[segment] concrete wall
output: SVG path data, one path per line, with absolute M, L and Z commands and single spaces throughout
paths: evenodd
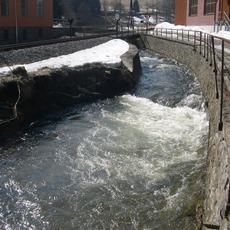
M 225 93 L 224 114 L 224 129 L 222 132 L 218 131 L 219 117 L 219 101 L 216 97 L 215 84 L 213 69 L 199 53 L 193 51 L 193 47 L 175 42 L 158 38 L 154 38 L 153 36 L 143 36 L 142 39 L 147 48 L 153 51 L 174 59 L 190 68 L 196 75 L 200 83 L 204 95 L 208 103 L 208 107 L 210 123 L 209 133 L 207 165 L 206 184 L 204 185 L 205 191 L 205 197 L 203 219 L 203 224 L 220 225 L 220 229 L 227 229 L 227 219 L 224 217 L 228 201 L 229 183 L 228 179 L 230 174 L 229 166 L 230 144 L 230 113 L 229 105 L 230 99 Z M 203 226 L 203 229 L 209 229 Z

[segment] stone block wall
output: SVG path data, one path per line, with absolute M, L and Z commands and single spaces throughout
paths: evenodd
M 230 146 L 229 147 L 230 141 L 230 98 L 225 91 L 224 98 L 224 109 L 223 113 L 224 117 L 223 119 L 224 126 L 223 131 L 218 131 L 220 104 L 220 99 L 216 99 L 215 81 L 215 77 L 212 66 L 200 55 L 198 51 L 194 51 L 192 46 L 164 39 L 157 38 L 149 35 L 143 35 L 142 40 L 146 48 L 170 58 L 174 59 L 180 63 L 184 64 L 195 73 L 200 83 L 202 90 L 207 102 L 209 114 L 209 119 L 210 123 L 209 128 L 208 151 L 206 177 L 206 182 L 204 186 L 205 192 L 205 196 L 203 218 L 203 225 L 202 229 L 211 229 L 204 226 L 214 225 L 219 226 L 219 229 L 227 229 L 228 220 L 225 216 L 226 214 L 226 208 L 228 203 L 229 193 L 229 182 L 230 168 L 229 164 Z

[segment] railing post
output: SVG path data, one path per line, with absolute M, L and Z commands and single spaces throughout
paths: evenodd
M 189 29 L 188 31 L 188 43 L 190 40 L 189 36 L 190 34 Z
M 207 43 L 206 48 L 206 55 L 207 53 L 206 58 L 207 63 L 209 60 L 209 37 L 208 36 L 210 35 L 206 34 L 206 45 Z
M 178 39 L 178 28 L 177 30 L 177 41 Z
M 204 54 L 203 56 L 205 59 L 206 55 L 206 34 L 204 32 Z
M 218 81 L 217 78 L 217 67 L 216 60 L 215 45 L 214 38 L 213 36 L 211 37 L 212 43 L 213 57 L 214 66 L 214 70 L 213 70 L 215 74 L 215 80 L 216 94 L 216 99 L 220 98 L 219 97 Z
M 193 49 L 195 53 L 196 51 L 196 31 L 194 31 L 194 49 Z
M 148 22 L 147 20 L 146 27 L 146 35 L 148 35 Z
M 224 88 L 224 40 L 222 40 L 222 48 L 221 63 L 221 96 L 220 100 L 221 98 L 220 103 L 220 114 L 219 127 L 218 127 L 220 132 L 221 131 L 223 130 L 223 104 Z
M 200 56 L 202 53 L 202 32 L 200 32 Z
M 183 29 L 182 30 L 182 42 L 184 40 L 184 36 Z
M 212 36 L 209 36 L 210 46 L 209 45 L 210 57 L 210 66 L 212 66 L 213 61 L 212 50 L 211 37 Z
M 173 30 L 171 28 L 171 39 L 173 38 L 172 34 L 173 36 Z
M 116 38 L 118 38 L 119 28 L 118 29 L 119 24 L 119 20 L 116 20 Z

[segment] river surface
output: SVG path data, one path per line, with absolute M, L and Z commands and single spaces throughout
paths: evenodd
M 205 154 L 204 148 L 206 144 L 208 123 L 198 83 L 192 74 L 183 67 L 172 61 L 142 50 L 141 59 L 143 73 L 135 92 L 90 104 L 79 105 L 31 124 L 31 129 L 16 140 L 11 140 L 10 144 L 0 147 L 1 152 L 0 159 L 0 229 L 127 229 L 180 230 L 194 229 L 194 209 L 196 202 L 200 197 L 202 185 L 202 171 L 204 166 Z

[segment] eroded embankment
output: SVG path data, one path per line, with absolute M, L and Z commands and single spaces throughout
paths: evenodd
M 133 89 L 138 79 L 138 75 L 140 70 L 140 63 L 138 49 L 134 46 L 130 44 L 128 52 L 127 52 L 121 56 L 121 62 L 114 64 L 104 64 L 96 63 L 75 67 L 63 67 L 59 69 L 52 69 L 46 68 L 32 73 L 28 73 L 21 68 L 14 70 L 14 76 L 6 77 L 3 78 L 0 83 L 0 107 L 1 111 L 0 124 L 0 136 L 4 137 L 10 135 L 25 124 L 30 122 L 42 115 L 59 109 L 72 104 L 86 102 L 102 98 L 110 97 L 124 92 Z
M 213 69 L 199 53 L 193 51 L 193 47 L 186 45 L 163 39 L 155 38 L 152 36 L 143 36 L 142 41 L 148 49 L 174 59 L 190 68 L 196 75 L 201 85 L 202 90 L 208 103 L 209 117 L 210 122 L 207 166 L 205 190 L 205 197 L 203 219 L 201 222 L 210 226 L 220 226 L 220 229 L 227 229 L 227 220 L 225 217 L 228 200 L 229 186 L 229 145 L 230 141 L 229 139 L 230 135 L 229 118 L 229 98 L 226 90 L 224 97 L 224 127 L 222 132 L 218 131 L 219 117 L 219 100 L 216 98 L 215 81 Z M 202 229 L 205 229 L 204 224 Z

